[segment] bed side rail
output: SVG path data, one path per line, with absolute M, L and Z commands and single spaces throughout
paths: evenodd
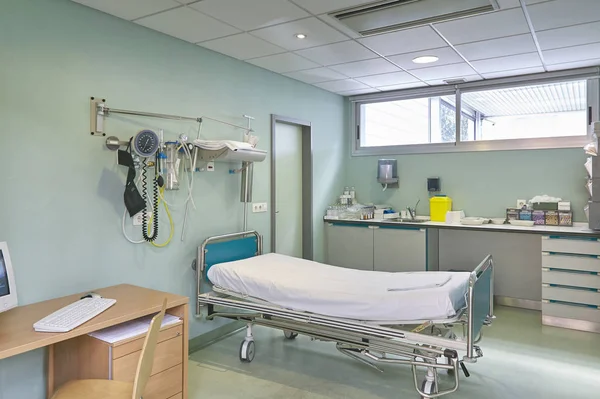
M 202 293 L 202 283 L 205 275 L 211 267 L 215 264 L 245 259 L 263 254 L 263 245 L 262 236 L 256 231 L 246 231 L 209 237 L 198 247 L 197 258 L 195 265 L 196 275 L 196 316 L 201 316 L 201 305 L 199 301 L 199 297 Z
M 467 353 L 466 360 L 475 361 L 480 355 L 475 353 L 476 351 L 475 341 L 481 330 L 484 325 L 490 324 L 493 318 L 494 308 L 494 263 L 491 255 L 487 255 L 486 257 L 471 274 L 469 282 L 468 311 L 469 315 L 467 338 Z

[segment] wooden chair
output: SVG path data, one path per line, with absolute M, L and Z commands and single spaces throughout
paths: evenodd
M 132 383 L 110 380 L 77 380 L 69 382 L 62 386 L 52 397 L 52 399 L 141 399 L 145 388 L 151 374 L 159 332 L 165 314 L 167 303 L 167 299 L 165 299 L 160 313 L 153 317 L 141 353 L 134 382 Z

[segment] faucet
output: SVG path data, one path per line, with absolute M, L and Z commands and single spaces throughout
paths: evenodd
M 417 202 L 414 207 L 414 208 L 409 207 L 411 206 L 407 206 L 407 209 L 410 216 L 412 220 L 415 220 L 416 218 L 416 211 L 417 207 L 420 202 L 420 200 L 419 198 Z

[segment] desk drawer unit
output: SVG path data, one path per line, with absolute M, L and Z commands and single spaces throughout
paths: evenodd
M 600 333 L 600 242 L 594 238 L 580 238 L 548 236 L 542 238 L 542 324 Z

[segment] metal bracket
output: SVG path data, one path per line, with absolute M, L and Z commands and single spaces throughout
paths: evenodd
M 94 97 L 91 97 L 90 102 L 90 131 L 92 136 L 106 136 L 104 129 L 105 103 L 107 101 L 104 99 L 98 99 Z

